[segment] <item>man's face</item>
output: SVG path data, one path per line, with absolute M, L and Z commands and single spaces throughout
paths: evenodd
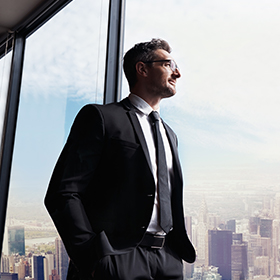
M 173 60 L 172 56 L 166 51 L 162 49 L 159 49 L 154 52 L 156 57 L 152 61 L 164 60 L 168 60 L 164 62 L 157 62 L 149 63 L 152 65 L 148 65 L 148 77 L 147 82 L 148 82 L 151 94 L 156 95 L 162 98 L 166 98 L 175 95 L 176 91 L 176 81 L 181 75 L 178 69 L 176 67 L 175 71 L 172 70 L 170 60 Z

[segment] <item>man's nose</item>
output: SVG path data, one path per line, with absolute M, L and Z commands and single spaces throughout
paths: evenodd
M 173 75 L 177 77 L 175 78 L 180 78 L 181 76 L 181 75 L 180 71 L 177 67 L 174 72 L 173 70 Z

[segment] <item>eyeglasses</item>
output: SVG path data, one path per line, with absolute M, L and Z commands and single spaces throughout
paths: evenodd
M 177 68 L 179 71 L 179 68 L 175 61 L 170 59 L 168 60 L 161 60 L 147 61 L 143 63 L 147 63 L 162 62 L 169 62 L 170 64 L 169 66 L 170 68 L 173 72 L 176 71 Z

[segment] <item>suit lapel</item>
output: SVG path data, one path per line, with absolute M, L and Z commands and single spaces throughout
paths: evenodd
M 128 98 L 127 98 L 122 101 L 122 102 L 125 108 L 128 110 L 127 113 L 131 122 L 133 126 L 142 148 L 148 164 L 151 171 L 152 172 L 151 160 L 150 159 L 148 148 L 146 142 L 141 126 L 137 117 L 135 111 L 134 107 L 133 107 Z

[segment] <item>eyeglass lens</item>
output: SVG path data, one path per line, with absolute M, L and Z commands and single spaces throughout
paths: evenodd
M 170 67 L 173 72 L 177 70 L 175 69 L 179 69 L 177 65 L 174 60 L 171 60 L 170 63 Z

